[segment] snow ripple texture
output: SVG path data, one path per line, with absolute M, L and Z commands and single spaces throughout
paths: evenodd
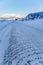
M 3 65 L 43 65 L 43 32 L 39 30 L 27 25 L 28 24 L 18 22 L 14 22 L 10 24 L 9 23 L 9 27 L 11 25 L 10 35 L 8 41 L 9 41 L 8 44 L 9 44 L 7 48 L 4 53 Z

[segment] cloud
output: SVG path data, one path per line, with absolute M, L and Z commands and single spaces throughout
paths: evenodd
M 0 15 L 1 18 L 12 18 L 10 17 L 14 18 L 15 17 L 20 18 L 24 17 L 24 15 L 16 14 L 7 14 L 9 13 Z

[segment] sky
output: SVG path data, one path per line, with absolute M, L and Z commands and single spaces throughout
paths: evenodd
M 27 15 L 29 13 L 36 12 L 43 11 L 43 0 L 0 0 L 0 14 L 4 14 L 8 13 L 12 14 L 10 13 L 19 14 Z

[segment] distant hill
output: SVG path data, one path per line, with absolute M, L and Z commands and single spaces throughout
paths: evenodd
M 1 15 L 0 16 L 0 20 L 18 20 L 24 17 L 23 15 L 17 14 L 3 14 Z
M 38 12 L 34 13 L 31 13 L 27 15 L 24 19 L 27 20 L 31 20 L 43 18 L 43 12 Z
M 39 19 L 43 18 L 43 12 L 34 12 L 36 13 L 31 13 L 26 16 L 19 15 L 11 14 L 5 14 L 0 16 L 0 20 L 18 20 L 22 21 L 26 20 L 24 21 L 30 20 Z

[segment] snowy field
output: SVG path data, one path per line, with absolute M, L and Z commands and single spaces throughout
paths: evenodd
M 9 62 L 11 61 L 13 63 L 10 65 L 43 65 L 43 19 L 38 20 L 40 19 L 37 20 L 23 21 L 24 22 L 20 21 L 0 21 L 0 63 L 3 63 L 1 62 L 5 63 L 7 59 Z M 4 62 L 3 58 L 4 60 L 4 54 L 7 53 L 8 51 L 8 56 L 6 55 L 7 58 L 6 57 Z M 11 51 L 9 51 L 9 48 L 11 48 Z M 8 65 L 8 63 L 7 63 L 3 65 Z M 10 56 L 10 60 L 9 58 Z

